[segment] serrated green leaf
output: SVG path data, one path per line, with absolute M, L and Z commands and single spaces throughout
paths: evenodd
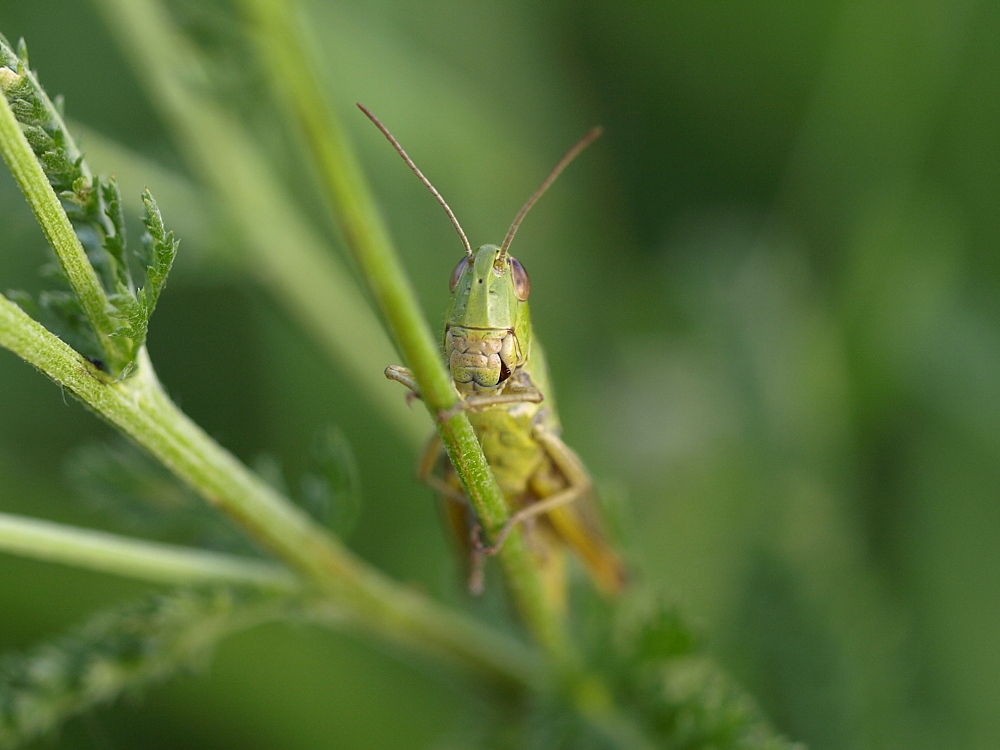
M 144 190 L 142 197 L 146 212 L 144 220 L 146 231 L 142 244 L 143 252 L 141 256 L 146 268 L 145 281 L 137 295 L 146 313 L 147 319 L 152 314 L 177 253 L 179 244 L 172 231 L 167 231 L 157 204 L 149 190 Z
M 133 291 L 123 256 L 120 263 L 125 272 L 121 277 L 128 287 L 119 286 L 109 298 L 120 326 L 111 335 L 129 341 L 128 351 L 133 359 L 146 340 L 149 322 L 176 255 L 179 244 L 172 232 L 166 230 L 157 204 L 147 189 L 142 195 L 146 213 L 143 221 L 146 228 L 142 241 L 141 251 L 135 253 L 144 267 L 144 279 L 142 285 Z M 124 241 L 120 246 L 113 242 L 110 250 L 124 252 Z
M 799 747 L 776 734 L 751 696 L 744 690 L 704 652 L 702 638 L 683 620 L 675 606 L 659 603 L 622 624 L 623 634 L 616 639 L 620 660 L 615 678 L 619 701 L 661 746 L 681 750 L 794 750 Z
M 102 329 L 85 338 L 81 336 L 80 323 L 93 327 L 94 323 L 86 317 L 66 316 L 58 312 L 44 324 L 67 341 L 114 341 L 118 344 L 104 349 L 80 351 L 89 358 L 102 361 L 110 372 L 125 378 L 135 366 L 136 357 L 146 338 L 150 319 L 176 254 L 178 244 L 173 234 L 165 230 L 158 208 L 148 191 L 143 194 L 146 231 L 136 255 L 140 259 L 144 273 L 141 286 L 133 282 L 128 257 L 128 249 L 121 195 L 115 180 L 95 177 L 84 162 L 82 154 L 64 124 L 60 110 L 49 98 L 4 38 L 0 36 L 0 70 L 6 70 L 2 81 L 6 95 L 28 141 L 48 180 L 56 192 L 96 274 L 110 307 L 110 324 L 101 322 Z M 57 291 L 63 294 L 69 287 L 61 277 Z
M 630 644 L 629 658 L 639 665 L 652 662 L 661 662 L 668 659 L 688 655 L 695 652 L 701 645 L 699 636 L 683 621 L 676 607 L 664 606 L 659 608 L 641 623 Z
M 215 589 L 151 596 L 143 601 L 97 615 L 67 634 L 39 645 L 24 655 L 7 655 L 0 659 L 0 748 L 12 748 L 51 731 L 67 718 L 114 699 L 124 692 L 133 692 L 202 663 L 220 639 L 233 632 L 293 612 L 291 602 L 255 593 Z
M 298 495 L 299 502 L 319 520 L 343 538 L 348 538 L 355 527 L 360 516 L 362 500 L 359 468 L 349 442 L 341 430 L 333 426 L 327 426 L 314 441 L 310 455 L 310 469 L 300 478 Z
M 58 330 L 62 339 L 93 363 L 98 365 L 103 369 L 103 353 L 89 324 L 75 296 L 67 290 L 55 290 L 42 292 L 37 300 L 28 293 L 20 290 L 9 290 L 5 294 L 28 314 L 51 330 Z
M 277 491 L 293 500 L 316 521 L 336 532 L 339 537 L 347 539 L 355 527 L 360 514 L 361 502 L 360 472 L 349 443 L 341 431 L 333 426 L 325 427 L 313 442 L 310 450 L 308 467 L 297 481 L 289 481 L 280 461 L 271 454 L 258 455 L 253 464 L 255 472 Z
M 84 313 L 77 298 L 67 290 L 53 290 L 43 292 L 39 295 L 38 304 L 42 311 L 39 321 L 48 326 L 60 330 L 60 337 L 80 353 L 93 360 L 103 358 L 103 353 L 95 334 Z
M 112 528 L 126 533 L 205 548 L 250 555 L 259 554 L 259 550 L 242 534 L 192 490 L 161 465 L 129 441 L 119 440 L 84 445 L 71 453 L 65 465 L 68 482 L 88 508 L 100 514 Z
M 116 180 L 112 178 L 99 183 L 102 196 L 105 230 L 102 245 L 110 262 L 110 278 L 105 281 L 106 288 L 116 294 L 127 294 L 132 292 L 132 281 L 126 257 L 126 249 L 127 241 L 121 195 Z
M 664 663 L 653 676 L 645 714 L 664 737 L 670 737 L 677 748 L 752 750 L 791 750 L 800 747 L 778 736 L 770 727 L 752 698 L 740 688 L 708 657 L 691 656 Z

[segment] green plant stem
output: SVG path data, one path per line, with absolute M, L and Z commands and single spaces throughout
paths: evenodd
M 363 631 L 417 650 L 441 655 L 501 682 L 524 687 L 537 681 L 535 657 L 528 648 L 464 616 L 438 606 L 425 597 L 396 584 L 360 560 L 212 440 L 171 402 L 160 386 L 145 351 L 139 353 L 137 373 L 126 382 L 113 381 L 4 297 L 0 297 L 0 344 L 31 363 L 151 453 L 317 587 Z M 105 5 L 124 30 L 135 33 L 135 48 L 165 50 L 164 55 L 149 67 L 170 112 L 193 106 L 197 116 L 177 119 L 210 181 L 254 235 L 264 233 L 273 246 L 251 245 L 260 252 L 246 265 L 253 267 L 266 266 L 261 276 L 278 276 L 290 301 L 302 294 L 308 301 L 330 301 L 328 330 L 342 330 L 345 349 L 369 355 L 385 337 L 376 326 L 359 347 L 357 337 L 371 327 L 351 318 L 364 308 L 363 300 L 337 307 L 345 298 L 362 299 L 345 278 L 330 287 L 331 267 L 322 253 L 301 253 L 295 228 L 305 224 L 273 212 L 283 199 L 269 187 L 279 183 L 260 162 L 238 125 L 203 100 L 187 94 L 181 80 L 191 61 L 175 55 L 170 27 L 158 5 L 140 0 L 121 3 L 106 0 Z M 48 237 L 60 223 L 63 231 L 73 232 L 46 180 L 51 210 L 35 214 Z M 4 142 L 25 141 L 12 114 L 0 136 Z M 15 150 L 14 167 L 30 171 L 27 143 Z M 383 364 L 368 367 L 366 382 L 387 386 L 376 377 Z M 266 235 L 274 219 L 284 220 L 281 236 Z M 43 193 L 39 179 L 32 178 L 29 185 Z
M 294 23 L 292 3 L 287 0 L 242 0 L 243 8 L 257 30 L 258 47 L 277 93 L 286 103 L 310 147 L 333 210 L 396 341 L 421 390 L 421 395 L 432 418 L 454 408 L 459 398 L 441 358 L 440 351 L 378 211 L 366 181 L 340 125 L 324 101 Z M 537 642 L 559 662 L 576 660 L 561 615 L 545 597 L 540 573 L 518 528 L 505 541 L 499 553 L 515 605 Z M 489 539 L 495 537 L 508 518 L 507 506 L 465 412 L 460 412 L 438 425 L 442 440 Z
M 375 374 L 390 362 L 388 353 L 377 368 L 371 366 L 371 352 L 385 339 L 359 311 L 365 306 L 344 276 L 336 273 L 331 259 L 310 251 L 315 245 L 308 230 L 273 185 L 278 184 L 260 160 L 238 123 L 185 86 L 184 71 L 190 71 L 193 54 L 159 5 L 148 0 L 100 0 L 110 26 L 116 30 L 154 93 L 153 101 L 159 104 L 191 153 L 193 162 L 243 225 L 254 228 L 247 243 L 266 282 L 280 289 L 280 297 L 303 309 L 303 316 L 344 339 L 335 345 L 366 391 L 385 386 Z M 403 355 L 414 370 L 433 414 L 453 407 L 456 396 L 433 339 L 393 251 L 353 159 L 338 147 L 344 140 L 331 134 L 331 140 L 317 144 L 320 172 L 328 177 L 345 233 L 394 332 Z M 560 616 L 547 603 L 539 574 L 519 532 L 513 533 L 500 552 L 517 608 L 537 641 L 551 654 L 564 658 L 570 648 Z M 441 428 L 445 444 L 465 481 L 488 534 L 494 533 L 504 525 L 508 512 L 466 416 L 460 412 Z M 272 41 L 270 48 L 288 47 L 296 55 L 298 39 Z M 321 112 L 309 121 L 319 126 L 331 118 Z M 346 159 L 351 161 L 341 172 L 336 165 Z
M 283 591 L 294 591 L 302 588 L 302 582 L 289 571 L 277 565 L 231 555 L 129 538 L 105 532 L 64 525 L 48 521 L 0 513 L 0 551 L 12 554 L 149 581 L 179 585 L 214 583 L 246 585 Z
M 204 95 L 204 87 L 190 86 L 201 74 L 198 57 L 159 4 L 150 0 L 99 0 L 97 4 L 150 92 L 150 98 L 172 130 L 190 166 L 215 195 L 234 228 L 242 233 L 238 268 L 251 274 L 285 305 L 390 424 L 416 446 L 422 441 L 426 427 L 412 411 L 403 409 L 378 374 L 394 357 L 393 349 L 370 306 L 349 273 L 288 197 L 281 178 L 265 161 L 244 126 L 217 103 Z
M 216 506 L 230 515 L 288 565 L 295 569 L 342 610 L 359 629 L 420 651 L 441 655 L 498 681 L 522 687 L 536 683 L 537 674 L 534 659 L 525 647 L 464 616 L 438 606 L 423 596 L 396 584 L 360 560 L 210 438 L 171 402 L 160 386 L 144 350 L 140 351 L 138 372 L 127 381 L 113 381 L 0 294 L 0 345 L 29 362 L 151 453 Z
M 116 352 L 121 348 L 109 335 L 116 327 L 109 315 L 109 301 L 79 239 L 45 173 L 26 138 L 6 97 L 2 95 L 0 99 L 0 151 L 57 257 L 62 268 L 105 352 Z

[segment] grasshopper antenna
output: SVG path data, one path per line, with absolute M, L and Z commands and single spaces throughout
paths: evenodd
M 364 105 L 357 103 L 358 108 L 365 114 L 382 133 L 417 177 L 429 190 L 445 211 L 461 239 L 468 257 L 472 258 L 473 252 L 467 237 L 453 212 L 445 200 L 407 154 L 401 145 L 382 122 L 368 109 Z
M 601 135 L 602 129 L 599 125 L 589 131 L 569 149 L 557 163 L 536 191 L 527 201 L 516 216 L 511 225 L 501 246 L 497 262 L 501 262 L 505 259 L 514 236 L 526 214 L 551 185 L 560 174 L 576 157 L 584 148 Z

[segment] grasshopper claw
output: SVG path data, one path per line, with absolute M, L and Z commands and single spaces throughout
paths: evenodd
M 413 375 L 409 369 L 401 366 L 391 365 L 385 368 L 384 374 L 387 379 L 395 381 L 405 386 L 408 390 L 406 397 L 407 406 L 410 406 L 415 399 L 422 398 Z

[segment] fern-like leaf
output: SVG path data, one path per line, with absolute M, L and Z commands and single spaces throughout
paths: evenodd
M 88 508 L 100 514 L 114 530 L 173 543 L 252 556 L 260 554 L 260 549 L 190 488 L 131 442 L 122 438 L 106 442 L 87 444 L 73 451 L 66 463 L 67 482 Z
M 145 343 L 148 332 L 149 322 L 177 253 L 179 243 L 172 231 L 166 230 L 157 204 L 149 191 L 145 190 L 142 195 L 145 210 L 144 223 L 146 230 L 142 239 L 141 250 L 136 253 L 139 263 L 143 265 L 144 277 L 142 285 L 133 291 L 131 277 L 126 274 L 123 278 L 123 282 L 110 297 L 120 325 L 111 335 L 128 340 L 131 363 L 121 374 L 127 375 L 141 346 Z M 124 256 L 121 260 L 124 267 Z
M 126 249 L 127 243 L 121 194 L 115 179 L 111 178 L 106 181 L 99 181 L 98 186 L 101 192 L 101 201 L 100 206 L 103 213 L 104 235 L 102 239 L 103 259 L 109 267 L 104 279 L 105 288 L 119 294 L 128 294 L 132 292 L 132 280 L 126 257 Z
M 360 474 L 355 457 L 348 441 L 341 431 L 333 426 L 326 426 L 313 441 L 306 470 L 294 481 L 290 481 L 280 461 L 272 454 L 261 454 L 254 462 L 254 470 L 278 492 L 291 499 L 315 520 L 333 531 L 341 538 L 349 538 L 355 527 L 361 512 L 361 499 Z
M 202 664 L 218 641 L 229 633 L 291 614 L 295 607 L 288 601 L 259 594 L 222 589 L 186 591 L 154 596 L 116 610 L 102 613 L 67 634 L 39 645 L 24 655 L 8 655 L 0 659 L 0 748 L 12 748 L 52 730 L 66 719 L 119 696 L 164 680 L 179 671 Z
M 36 305 L 21 305 L 30 315 L 45 311 L 38 319 L 92 361 L 101 363 L 112 374 L 125 378 L 135 366 L 137 354 L 146 341 L 149 320 L 176 254 L 178 244 L 172 232 L 167 232 L 156 204 L 148 190 L 143 193 L 146 231 L 136 255 L 145 275 L 140 285 L 132 279 L 121 194 L 115 180 L 93 175 L 64 122 L 60 108 L 50 99 L 27 66 L 27 58 L 16 53 L 0 35 L 0 83 L 34 153 L 58 197 L 84 249 L 111 306 L 111 330 L 94 330 L 95 322 L 84 317 L 81 306 L 68 303 L 69 288 L 64 275 L 56 276 L 58 288 L 40 294 Z M 113 338 L 120 346 L 114 351 L 105 351 L 98 343 L 105 335 Z M 82 335 L 81 324 L 92 329 L 90 335 Z M 17 295 L 22 303 L 26 300 L 24 293 Z
M 145 267 L 145 279 L 136 296 L 144 318 L 144 330 L 152 314 L 177 254 L 179 243 L 173 232 L 166 230 L 157 204 L 149 191 L 145 190 L 142 195 L 145 211 L 144 223 L 146 230 L 143 240 L 140 258 Z
M 635 719 L 661 746 L 689 750 L 803 750 L 802 746 L 790 742 L 775 733 L 751 696 L 733 681 L 704 651 L 700 639 L 670 606 L 657 606 L 637 618 L 615 640 L 619 643 L 617 681 L 621 703 L 629 706 Z
M 348 538 L 355 527 L 361 511 L 361 501 L 360 472 L 349 442 L 340 430 L 329 425 L 315 439 L 311 448 L 309 469 L 300 479 L 296 499 L 315 518 L 343 538 Z

